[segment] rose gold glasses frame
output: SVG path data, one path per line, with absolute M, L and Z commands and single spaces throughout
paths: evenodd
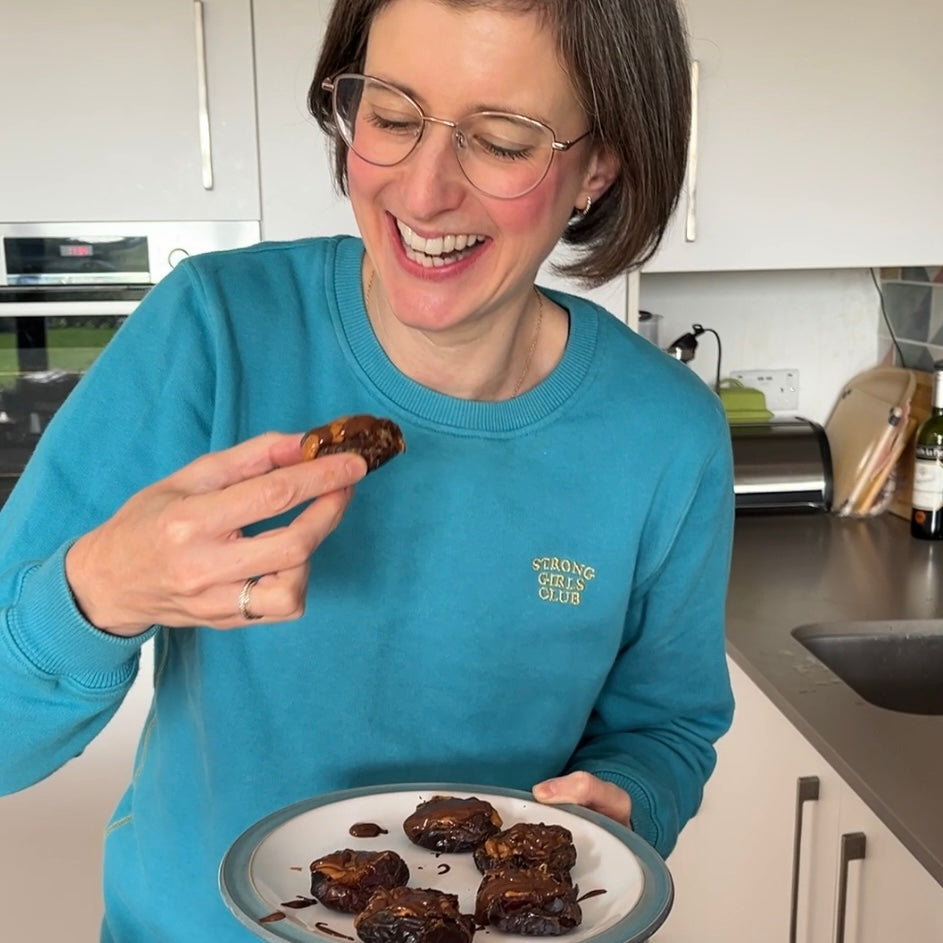
M 591 128 L 578 137 L 568 141 L 557 140 L 555 131 L 548 125 L 534 118 L 516 113 L 493 111 L 475 112 L 458 121 L 426 115 L 420 105 L 408 94 L 397 86 L 369 75 L 358 73 L 341 73 L 331 78 L 323 80 L 321 84 L 322 90 L 330 92 L 332 97 L 332 106 L 336 121 L 338 117 L 336 83 L 342 79 L 349 78 L 369 81 L 400 94 L 415 108 L 422 123 L 422 128 L 410 148 L 401 158 L 388 164 L 381 164 L 360 155 L 353 146 L 345 140 L 345 144 L 363 159 L 378 166 L 395 166 L 406 160 L 415 150 L 422 138 L 426 123 L 439 124 L 461 134 L 461 124 L 474 117 L 483 116 L 510 118 L 527 123 L 548 132 L 550 137 L 550 156 L 540 177 L 524 191 L 509 197 L 503 197 L 490 193 L 471 180 L 461 160 L 459 162 L 462 172 L 472 185 L 483 192 L 498 199 L 515 199 L 529 193 L 541 183 L 549 171 L 554 153 L 567 151 L 591 134 Z M 458 143 L 454 132 L 452 139 L 458 157 Z

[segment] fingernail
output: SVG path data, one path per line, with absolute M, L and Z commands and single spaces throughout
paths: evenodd
M 356 480 L 360 480 L 366 475 L 367 471 L 366 463 L 362 458 L 351 456 L 346 463 L 345 469 L 348 475 Z
M 539 800 L 545 800 L 553 797 L 556 793 L 556 788 L 552 781 L 545 781 L 534 786 L 533 791 L 534 796 Z

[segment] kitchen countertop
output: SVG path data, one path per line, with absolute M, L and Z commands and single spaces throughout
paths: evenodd
M 727 606 L 727 642 L 729 654 L 936 879 L 943 885 L 943 717 L 896 712 L 868 704 L 791 636 L 792 628 L 812 622 L 943 618 L 943 544 L 910 538 L 908 522 L 889 514 L 861 521 L 820 513 L 737 515 L 731 580 Z

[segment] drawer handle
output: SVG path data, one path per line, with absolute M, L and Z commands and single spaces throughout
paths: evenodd
M 864 859 L 866 852 L 866 837 L 864 833 L 857 832 L 843 834 L 841 838 L 840 855 L 840 862 L 835 943 L 844 943 L 848 876 L 848 866 L 851 861 Z
M 820 779 L 816 776 L 798 777 L 797 784 L 794 833 L 792 884 L 790 911 L 789 943 L 796 943 L 797 933 L 798 899 L 801 847 L 804 807 L 806 802 L 819 800 Z
M 204 3 L 200 0 L 194 0 L 195 30 L 197 65 L 199 119 L 199 127 L 202 173 L 202 183 L 205 190 L 212 190 L 214 185 L 212 154 L 212 145 L 210 125 L 204 19 Z

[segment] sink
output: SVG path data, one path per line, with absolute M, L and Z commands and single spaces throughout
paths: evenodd
M 793 637 L 866 701 L 877 706 L 900 712 L 930 715 L 943 715 L 943 620 L 899 620 L 822 623 L 800 626 L 792 631 Z

